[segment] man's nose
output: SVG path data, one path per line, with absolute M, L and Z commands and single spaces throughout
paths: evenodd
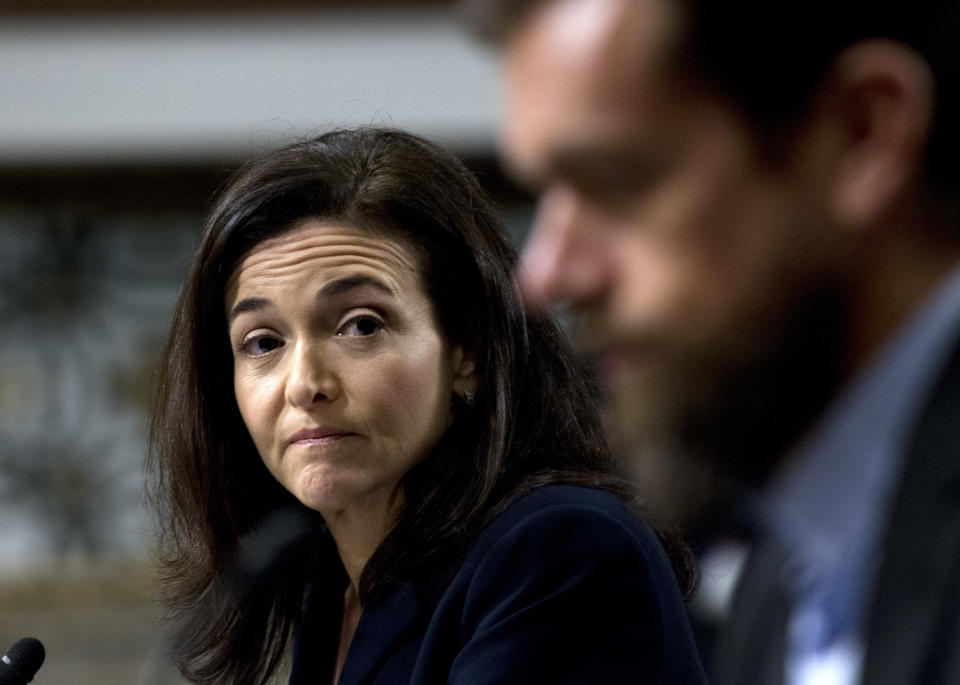
M 575 302 L 591 298 L 602 288 L 607 268 L 604 262 L 602 245 L 592 219 L 583 202 L 571 188 L 553 188 L 546 191 L 541 198 L 530 236 L 523 251 L 519 277 L 525 300 L 531 305 L 543 305 L 553 302 Z

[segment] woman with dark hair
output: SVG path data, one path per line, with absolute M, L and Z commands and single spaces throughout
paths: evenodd
M 150 450 L 152 497 L 159 515 L 163 597 L 171 611 L 173 651 L 184 676 L 197 683 L 266 683 L 279 667 L 293 635 L 291 683 L 524 683 L 703 682 L 680 595 L 693 581 L 683 545 L 667 544 L 676 573 L 659 539 L 634 511 L 628 488 L 617 478 L 597 409 L 599 392 L 569 351 L 564 335 L 547 315 L 525 311 L 511 280 L 517 257 L 477 182 L 453 156 L 415 136 L 394 130 L 363 129 L 333 132 L 265 155 L 242 168 L 222 194 L 208 220 L 176 310 L 162 370 Z

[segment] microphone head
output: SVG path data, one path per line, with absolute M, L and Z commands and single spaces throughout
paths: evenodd
M 22 685 L 31 681 L 45 660 L 45 650 L 41 642 L 35 638 L 27 637 L 19 640 L 0 658 L 0 685 Z

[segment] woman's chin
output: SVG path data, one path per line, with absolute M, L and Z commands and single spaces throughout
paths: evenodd
M 350 513 L 357 514 L 370 513 L 389 510 L 393 499 L 390 488 L 377 487 L 361 478 L 351 477 L 351 474 L 312 473 L 308 471 L 302 473 L 294 494 L 303 505 L 323 515 L 328 521 L 334 517 L 341 517 Z
M 302 479 L 294 494 L 303 505 L 325 516 L 333 515 L 350 507 L 352 501 L 356 499 L 355 495 L 351 497 L 351 492 L 356 490 L 348 484 L 332 482 L 329 478 L 315 479 Z

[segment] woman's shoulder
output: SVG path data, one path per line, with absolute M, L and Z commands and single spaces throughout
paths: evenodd
M 659 682 L 698 683 L 704 682 L 677 584 L 669 562 L 654 532 L 632 508 L 611 492 L 579 486 L 551 485 L 536 488 L 513 502 L 483 532 L 445 592 L 433 618 L 430 636 L 455 634 L 462 646 L 451 671 L 450 682 L 621 682 L 626 678 Z M 507 658 L 510 654 L 524 654 L 523 659 Z
M 534 489 L 518 498 L 490 523 L 477 540 L 467 558 L 464 571 L 483 564 L 488 578 L 493 566 L 502 562 L 531 569 L 538 567 L 581 569 L 585 566 L 620 573 L 647 575 L 657 585 L 675 586 L 675 580 L 670 563 L 654 531 L 636 510 L 611 491 L 575 485 L 546 485 Z
M 498 539 L 511 530 L 519 527 L 544 528 L 548 529 L 574 521 L 579 522 L 578 527 L 609 529 L 612 534 L 618 532 L 653 542 L 657 539 L 651 528 L 638 511 L 629 505 L 619 495 L 607 490 L 576 485 L 551 484 L 535 488 L 517 498 L 489 524 L 481 535 L 477 546 L 481 545 L 484 539 Z
M 638 517 L 633 509 L 627 505 L 621 497 L 610 490 L 589 486 L 557 483 L 533 488 L 514 500 L 510 506 L 504 511 L 503 515 L 548 507 L 584 507 L 626 513 L 631 516 Z

